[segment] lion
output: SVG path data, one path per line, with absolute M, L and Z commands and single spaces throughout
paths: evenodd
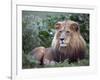
M 52 64 L 50 65 L 54 64 L 53 65 L 57 63 L 58 62 L 62 62 L 67 59 L 68 59 L 68 61 L 69 63 L 74 62 L 78 62 L 78 60 L 84 59 L 86 50 L 86 43 L 82 36 L 80 32 L 80 27 L 78 23 L 74 21 L 70 20 L 66 20 L 68 21 L 60 21 L 55 24 L 55 27 L 56 31 L 54 37 L 52 41 L 51 47 L 48 48 L 40 47 L 33 49 L 32 55 L 35 59 L 36 60 L 40 63 L 39 64 L 43 65 L 47 65 Z
M 44 59 L 45 61 L 43 62 L 47 62 L 46 61 L 50 63 L 50 61 L 57 62 L 62 62 L 67 59 L 68 59 L 68 61 L 69 63 L 74 62 L 78 62 L 80 60 L 85 58 L 86 48 L 86 43 L 80 32 L 80 27 L 78 23 L 74 21 L 70 20 L 66 20 L 68 21 L 61 21 L 57 22 L 55 26 L 56 32 L 52 41 L 51 51 L 50 49 L 49 49 L 44 56 L 43 60 Z M 52 57 L 49 56 L 51 55 L 53 56 L 52 59 L 48 59 Z

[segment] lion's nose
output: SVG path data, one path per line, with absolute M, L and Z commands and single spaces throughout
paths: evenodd
M 65 38 L 60 38 L 61 41 L 65 40 L 63 39 Z

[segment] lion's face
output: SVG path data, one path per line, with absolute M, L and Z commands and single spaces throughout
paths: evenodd
M 59 30 L 57 34 L 57 39 L 60 47 L 66 47 L 70 41 L 71 37 L 71 31 L 67 29 L 62 29 L 64 30 Z
M 56 25 L 56 40 L 59 42 L 57 42 L 59 47 L 67 47 L 69 44 L 74 34 L 78 33 L 79 32 L 79 28 L 77 23 L 73 21 L 64 21 L 62 22 L 58 22 Z

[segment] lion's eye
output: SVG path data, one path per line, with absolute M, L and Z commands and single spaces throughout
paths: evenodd
M 58 31 L 61 33 L 63 31 Z
M 70 33 L 70 31 L 66 31 L 66 33 Z

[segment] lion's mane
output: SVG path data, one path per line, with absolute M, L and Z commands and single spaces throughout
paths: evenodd
M 72 21 L 68 20 L 70 21 L 66 21 L 66 24 L 68 24 L 71 31 L 72 31 L 72 35 L 70 40 L 67 46 L 68 47 L 60 47 L 58 38 L 56 37 L 60 37 L 58 35 L 59 32 L 57 30 L 54 36 L 53 43 L 52 41 L 52 46 L 56 51 L 57 49 L 57 53 L 58 52 L 60 57 L 60 61 L 65 61 L 63 60 L 68 59 L 70 64 L 70 62 L 78 61 L 78 59 L 84 59 L 86 50 L 86 43 L 81 34 L 80 35 L 80 30 L 79 26 L 77 22 Z

